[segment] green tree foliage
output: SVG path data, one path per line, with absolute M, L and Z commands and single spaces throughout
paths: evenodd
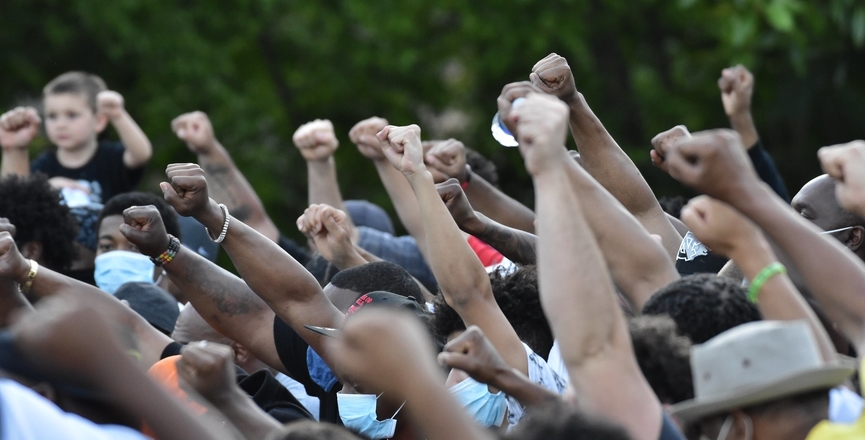
M 502 85 L 527 78 L 533 63 L 552 51 L 568 58 L 581 91 L 623 147 L 640 166 L 659 195 L 681 193 L 683 189 L 648 164 L 649 139 L 658 132 L 683 122 L 693 131 L 727 125 L 716 84 L 721 68 L 740 62 L 756 74 L 755 119 L 764 140 L 793 191 L 820 171 L 813 155 L 819 146 L 861 138 L 865 105 L 865 6 L 861 0 L 705 0 L 481 0 L 380 0 L 368 2 L 353 0 L 294 1 L 244 0 L 213 2 L 154 0 L 4 0 L 0 6 L 0 103 L 7 108 L 38 99 L 42 85 L 61 72 L 77 69 L 95 72 L 126 97 L 127 107 L 149 135 L 156 149 L 146 189 L 153 190 L 165 164 L 194 158 L 168 130 L 171 118 L 193 109 L 209 112 L 219 136 L 260 194 L 272 216 L 288 234 L 305 203 L 305 166 L 289 140 L 296 126 L 315 117 L 333 119 L 343 145 L 337 157 L 345 197 L 362 197 L 390 205 L 373 169 L 348 143 L 347 130 L 357 121 L 375 114 L 398 124 L 419 122 L 428 137 L 455 136 L 498 162 L 506 191 L 531 204 L 531 190 L 517 151 L 498 147 L 489 135 L 489 125 Z

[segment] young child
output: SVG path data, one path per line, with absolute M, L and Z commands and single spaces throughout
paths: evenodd
M 151 144 L 146 136 L 124 108 L 123 97 L 116 92 L 108 90 L 103 80 L 95 75 L 83 72 L 67 72 L 52 80 L 43 90 L 45 129 L 49 139 L 58 149 L 47 151 L 38 156 L 29 167 L 29 145 L 38 133 L 40 119 L 36 110 L 31 107 L 18 107 L 0 116 L 0 144 L 3 153 L 0 175 L 16 174 L 25 176 L 32 172 L 43 172 L 51 178 L 52 186 L 61 188 L 70 206 L 91 203 L 103 203 L 115 195 L 132 190 L 141 179 L 145 166 L 152 154 Z M 97 137 L 110 120 L 118 134 L 121 142 L 98 141 Z

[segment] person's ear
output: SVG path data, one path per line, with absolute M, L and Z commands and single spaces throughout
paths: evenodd
M 242 365 L 246 363 L 250 358 L 250 354 L 248 350 L 243 346 L 235 342 L 231 344 L 231 346 L 234 352 L 234 363 L 237 365 Z
M 26 242 L 21 249 L 21 253 L 25 258 L 35 260 L 40 263 L 43 252 L 43 248 L 41 243 L 35 241 Z
M 863 242 L 865 242 L 865 229 L 861 226 L 854 226 L 849 232 L 847 239 L 845 239 L 844 243 L 851 251 L 856 252 L 863 246 Z
M 748 414 L 738 409 L 731 413 L 731 417 L 733 418 L 732 428 L 727 438 L 732 439 L 743 439 L 752 440 L 754 435 L 753 422 Z
M 97 133 L 101 133 L 107 126 L 109 119 L 107 115 L 101 112 L 97 112 L 96 117 L 96 124 L 94 128 Z

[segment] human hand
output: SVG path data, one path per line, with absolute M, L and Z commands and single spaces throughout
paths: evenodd
M 167 202 L 176 210 L 179 215 L 187 217 L 191 216 L 201 221 L 200 217 L 213 212 L 207 190 L 207 182 L 202 169 L 196 164 L 187 163 L 185 164 L 169 164 L 166 170 L 167 182 L 160 183 L 160 187 Z M 223 217 L 220 211 L 216 217 Z
M 386 160 L 382 150 L 381 144 L 376 135 L 388 125 L 388 120 L 377 117 L 372 117 L 359 122 L 350 130 L 349 135 L 350 140 L 356 145 L 361 154 L 367 158 L 375 161 Z
M 466 162 L 466 151 L 463 143 L 454 139 L 450 139 L 436 143 L 424 156 L 424 160 L 436 183 L 443 182 L 450 178 L 455 178 L 461 183 L 466 181 L 468 170 Z
M 423 158 L 423 147 L 420 140 L 421 132 L 420 127 L 416 125 L 412 125 L 400 127 L 389 125 L 380 131 L 377 136 L 381 144 L 383 153 L 395 168 L 408 177 L 420 171 L 425 169 Z
M 30 265 L 26 258 L 21 255 L 14 240 L 16 229 L 6 218 L 0 218 L 0 277 L 23 284 L 27 279 L 30 269 Z
M 568 123 L 569 109 L 565 104 L 551 95 L 532 93 L 515 109 L 511 113 L 509 117 L 517 127 L 519 147 L 520 151 L 523 156 L 527 170 L 534 176 L 565 163 L 568 159 L 564 144 Z
M 735 206 L 735 201 L 740 198 L 743 192 L 759 186 L 759 180 L 738 134 L 730 129 L 718 129 L 694 133 L 691 137 L 678 139 L 665 155 L 669 173 L 672 177 L 702 193 Z
M 200 111 L 193 111 L 195 112 L 186 113 L 179 116 L 172 120 L 171 125 L 171 129 L 180 140 L 184 141 L 189 149 L 196 154 L 205 154 L 211 152 L 216 147 L 217 143 L 212 125 L 207 114 Z
M 859 140 L 851 142 L 822 148 L 817 152 L 823 169 L 828 175 L 836 180 L 836 196 L 843 209 L 856 213 L 861 217 L 865 217 L 865 141 Z
M 105 114 L 109 119 L 114 120 L 122 116 L 124 111 L 124 98 L 116 91 L 107 90 L 100 92 L 97 96 L 97 107 L 98 113 Z
M 578 92 L 576 88 L 572 71 L 566 59 L 554 53 L 552 53 L 536 63 L 533 67 L 530 76 L 531 82 L 538 87 L 545 93 L 553 95 L 557 97 L 565 103 L 570 104 L 578 98 Z
M 513 109 L 513 102 L 519 98 L 524 98 L 531 93 L 545 93 L 542 89 L 528 81 L 522 81 L 505 85 L 497 100 L 498 113 L 501 119 L 512 135 L 517 136 L 517 127 L 511 121 L 510 114 Z
M 344 267 L 343 263 L 356 253 L 354 246 L 351 240 L 351 227 L 346 213 L 328 205 L 320 204 L 314 204 L 309 206 L 297 221 L 298 229 L 313 242 L 319 253 L 327 260 L 334 263 L 338 267 Z
M 124 210 L 123 215 L 124 223 L 120 225 L 120 232 L 133 244 L 137 247 L 142 254 L 152 257 L 157 257 L 168 249 L 170 240 L 167 233 L 160 214 L 156 207 L 149 205 L 147 206 L 133 206 Z
M 351 383 L 357 384 L 376 394 L 383 393 L 392 401 L 402 401 L 406 399 L 405 392 L 406 384 L 429 380 L 444 382 L 444 378 L 437 369 L 432 348 L 434 346 L 427 331 L 422 325 L 419 319 L 407 311 L 392 309 L 369 308 L 348 317 L 342 328 L 342 338 L 328 340 L 327 350 L 334 362 L 340 377 Z
M 328 160 L 335 152 L 339 144 L 335 134 L 333 124 L 328 120 L 321 120 L 317 119 L 300 126 L 293 135 L 293 142 L 298 149 L 305 160 L 309 162 Z
M 231 347 L 217 343 L 203 341 L 187 345 L 181 350 L 181 356 L 176 365 L 178 376 L 187 384 L 203 397 L 218 407 L 226 403 L 236 396 L 246 397 L 239 394 L 240 390 L 236 383 L 234 364 L 234 353 Z
M 454 177 L 444 182 L 436 185 L 436 189 L 440 197 L 447 207 L 456 224 L 462 228 L 466 227 L 470 229 L 478 220 L 476 214 L 465 195 L 459 182 Z
M 750 71 L 742 65 L 737 66 L 724 69 L 718 81 L 718 85 L 721 92 L 722 101 L 726 114 L 730 117 L 745 114 L 750 112 L 754 83 L 754 78 Z
M 753 246 L 765 243 L 765 239 L 759 229 L 748 219 L 736 210 L 725 203 L 704 195 L 693 199 L 681 210 L 681 219 L 698 239 L 715 253 L 731 258 L 738 252 L 749 249 Z
M 0 115 L 0 146 L 3 150 L 26 149 L 38 134 L 41 120 L 36 109 L 29 107 L 18 107 Z
M 652 164 L 663 171 L 668 173 L 667 164 L 665 158 L 667 152 L 679 138 L 687 138 L 692 136 L 685 125 L 678 125 L 670 129 L 660 133 L 651 139 L 651 143 L 653 147 L 650 153 Z
M 477 381 L 495 387 L 496 374 L 511 369 L 478 326 L 471 325 L 461 335 L 446 344 L 442 352 L 438 354 L 438 363 L 444 366 L 461 370 Z

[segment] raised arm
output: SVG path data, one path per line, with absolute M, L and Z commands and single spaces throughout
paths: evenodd
M 700 241 L 715 252 L 728 257 L 738 266 L 748 280 L 754 283 L 762 271 L 779 262 L 767 240 L 756 226 L 730 206 L 706 196 L 701 196 L 691 200 L 682 211 L 682 218 Z M 817 316 L 785 273 L 778 273 L 767 279 L 754 298 L 764 319 L 773 320 L 805 320 L 811 328 L 825 361 L 829 361 L 835 359 L 835 350 L 829 335 Z
M 328 359 L 323 346 L 323 336 L 303 328 L 305 324 L 333 328 L 341 327 L 343 316 L 323 293 L 318 283 L 310 273 L 275 243 L 226 213 L 207 194 L 207 183 L 202 169 L 195 164 L 174 164 L 167 167 L 167 181 L 160 184 L 166 200 L 181 215 L 194 217 L 207 228 L 212 236 L 222 237 L 221 245 L 231 259 L 240 275 L 254 292 L 284 321 L 290 326 L 318 353 L 327 361 Z
M 114 91 L 102 91 L 97 96 L 98 113 L 106 115 L 116 131 L 125 150 L 123 157 L 124 164 L 127 168 L 134 169 L 145 165 L 152 156 L 152 147 L 150 141 L 138 125 L 125 109 L 123 96 Z
M 185 247 L 181 246 L 171 261 L 162 265 L 165 272 L 176 286 L 184 293 L 198 313 L 216 330 L 247 348 L 260 360 L 276 370 L 287 372 L 278 357 L 273 338 L 272 325 L 275 314 L 267 304 L 252 291 L 244 281 Z M 158 211 L 152 206 L 130 207 L 124 211 L 124 223 L 121 227 L 121 233 L 145 255 L 156 258 L 169 248 L 169 239 Z
M 828 315 L 845 335 L 856 345 L 857 352 L 865 348 L 865 264 L 837 241 L 820 234 L 820 230 L 793 210 L 766 185 L 759 181 L 742 147 L 738 134 L 729 130 L 711 130 L 676 143 L 667 158 L 672 176 L 695 189 L 731 205 L 759 226 L 763 231 L 790 259 Z
M 211 122 L 205 113 L 197 111 L 178 116 L 171 123 L 172 130 L 197 157 L 197 161 L 204 171 L 209 183 L 209 189 L 212 197 L 219 202 L 225 204 L 233 215 L 274 242 L 279 239 L 279 231 L 266 212 L 262 203 L 255 191 L 233 161 L 229 153 L 215 137 Z
M 476 325 L 489 335 L 494 346 L 510 365 L 527 375 L 528 363 L 521 341 L 495 301 L 488 276 L 482 264 L 473 251 L 454 222 L 435 188 L 431 174 L 424 165 L 419 126 L 414 125 L 406 127 L 387 126 L 378 135 L 384 153 L 393 166 L 403 174 L 410 184 L 419 205 L 427 242 L 429 257 L 428 261 L 446 301 L 460 316 L 467 326 Z
M 588 412 L 601 415 L 623 425 L 635 439 L 656 440 L 660 431 L 662 411 L 660 404 L 642 375 L 633 353 L 624 316 L 618 306 L 608 272 L 595 239 L 584 217 L 584 210 L 573 188 L 561 183 L 569 180 L 567 167 L 576 166 L 562 146 L 565 138 L 568 112 L 567 106 L 547 95 L 531 94 L 512 116 L 517 121 L 520 150 L 525 159 L 527 169 L 534 179 L 538 220 L 538 266 L 541 300 L 552 329 L 558 341 L 581 407 Z
M 12 175 L 29 176 L 30 172 L 29 155 L 29 146 L 38 134 L 41 120 L 36 109 L 29 107 L 18 107 L 0 115 L 0 147 L 2 147 L 2 161 L 0 161 L 0 178 Z
M 555 54 L 551 54 L 534 65 L 531 77 L 532 83 L 545 92 L 556 96 L 569 106 L 569 125 L 579 151 L 583 167 L 629 211 L 637 218 L 650 233 L 661 236 L 663 245 L 671 259 L 675 259 L 682 238 L 668 220 L 651 189 L 635 165 L 607 131 L 599 119 L 592 111 L 586 102 L 582 94 L 577 91 L 572 73 L 565 59 Z
M 339 144 L 332 124 L 329 120 L 316 120 L 300 126 L 293 135 L 293 142 L 307 163 L 308 177 L 308 204 L 327 204 L 345 212 L 346 210 L 338 184 L 335 162 L 333 156 Z

